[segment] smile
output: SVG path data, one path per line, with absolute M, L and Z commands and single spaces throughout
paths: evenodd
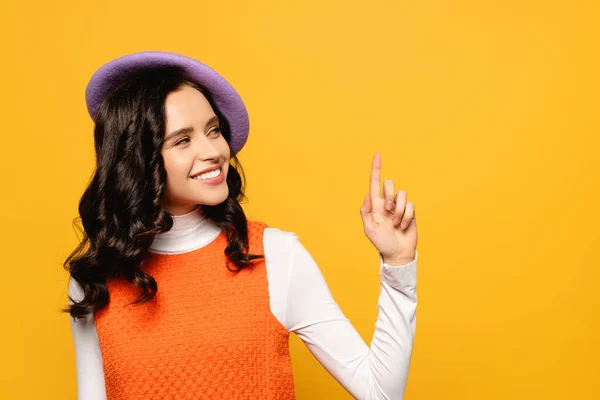
M 221 167 L 217 169 L 217 170 L 202 174 L 193 176 L 190 178 L 200 181 L 208 183 L 218 183 L 223 180 L 222 179 L 222 167 Z

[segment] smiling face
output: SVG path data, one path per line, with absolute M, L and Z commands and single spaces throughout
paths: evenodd
M 216 205 L 225 201 L 229 193 L 226 177 L 229 170 L 230 148 L 220 129 L 218 118 L 205 96 L 198 90 L 188 85 L 184 85 L 179 89 L 168 94 L 165 102 L 166 124 L 165 140 L 161 152 L 167 174 L 167 182 L 162 204 L 163 208 L 172 215 L 186 214 L 196 208 L 198 204 L 209 205 Z M 211 170 L 220 166 L 220 170 L 212 171 L 206 175 L 197 174 L 207 169 Z

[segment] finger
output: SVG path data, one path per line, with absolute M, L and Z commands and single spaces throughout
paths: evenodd
M 403 230 L 407 228 L 414 218 L 415 212 L 414 203 L 410 202 L 407 202 L 405 210 L 400 227 Z
M 394 184 L 393 180 L 389 179 L 385 179 L 383 183 L 384 200 L 385 208 L 387 211 L 394 212 L 395 203 L 394 202 Z
M 370 194 L 367 194 L 364 199 L 363 204 L 360 209 L 361 216 L 366 217 L 371 211 L 372 205 L 371 201 Z
M 380 179 L 381 161 L 381 157 L 380 153 L 376 153 L 373 158 L 372 165 L 370 181 L 370 194 L 372 199 L 379 198 L 380 194 Z
M 400 223 L 402 218 L 405 213 L 405 209 L 407 202 L 407 191 L 401 190 L 396 193 L 395 204 L 396 204 L 394 212 L 394 216 L 392 221 L 395 227 Z

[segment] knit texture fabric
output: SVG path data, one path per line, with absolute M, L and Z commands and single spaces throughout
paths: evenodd
M 254 266 L 235 273 L 227 269 L 224 251 L 228 243 L 224 231 L 207 246 L 185 253 L 175 254 L 162 254 L 150 253 L 141 270 L 156 278 L 158 291 L 154 299 L 146 303 L 129 304 L 142 292 L 123 278 L 111 279 L 107 282 L 110 298 L 109 305 L 94 314 L 102 354 L 107 400 L 190 399 L 294 399 L 294 388 L 289 348 L 289 333 L 271 312 L 265 260 L 254 260 Z M 248 221 L 249 253 L 264 255 L 263 235 L 266 224 L 258 221 Z

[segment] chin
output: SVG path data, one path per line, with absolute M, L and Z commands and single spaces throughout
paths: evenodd
M 198 204 L 211 206 L 215 206 L 220 204 L 224 202 L 227 198 L 229 193 L 227 190 L 222 196 L 215 196 L 211 198 L 206 198 L 199 199 L 197 200 Z

